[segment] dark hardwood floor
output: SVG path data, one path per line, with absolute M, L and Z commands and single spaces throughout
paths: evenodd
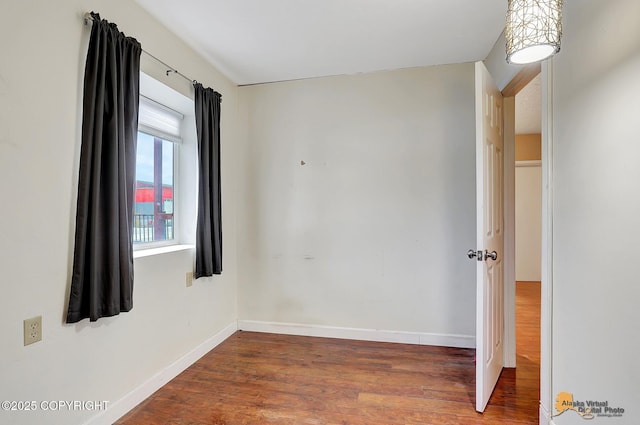
M 400 425 L 437 424 L 517 424 L 538 424 L 539 375 L 539 325 L 540 295 L 538 283 L 519 282 L 517 286 L 517 368 L 504 370 L 484 415 L 474 411 L 475 381 L 474 350 L 254 333 L 238 332 L 205 356 L 118 421 L 118 425 L 143 425 L 152 424 L 175 425 L 300 424 Z

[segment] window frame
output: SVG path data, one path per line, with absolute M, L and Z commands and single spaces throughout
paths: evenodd
M 143 242 L 133 242 L 133 248 L 134 252 L 175 245 L 179 245 L 181 240 L 180 229 L 180 215 L 178 206 L 180 201 L 179 167 L 180 159 L 180 147 L 182 140 L 184 130 L 184 126 L 182 122 L 184 119 L 184 114 L 154 99 L 152 93 L 140 93 L 140 104 L 145 103 L 149 105 L 149 108 L 165 112 L 169 115 L 172 115 L 180 120 L 179 127 L 180 135 L 178 136 L 149 125 L 142 123 L 138 123 L 137 133 L 143 133 L 149 136 L 171 143 L 173 159 L 172 163 L 173 189 L 173 208 L 172 239 L 167 240 Z M 134 231 L 135 220 L 133 220 L 131 229 L 133 237 Z M 136 168 L 137 166 L 137 153 L 136 151 Z M 145 74 L 141 73 L 141 77 Z

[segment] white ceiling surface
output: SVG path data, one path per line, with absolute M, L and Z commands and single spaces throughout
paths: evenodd
M 539 73 L 529 84 L 516 94 L 515 101 L 515 130 L 516 134 L 532 134 L 541 133 L 541 78 Z
M 139 4 L 208 60 L 234 82 L 240 85 L 425 66 L 476 61 L 485 59 L 504 27 L 507 1 L 503 0 L 179 0 L 135 0 Z

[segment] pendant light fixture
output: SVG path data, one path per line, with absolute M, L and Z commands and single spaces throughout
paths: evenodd
M 508 0 L 508 7 L 505 30 L 507 62 L 514 64 L 524 64 L 536 62 L 546 59 L 559 51 L 562 32 L 561 20 L 562 14 L 562 0 Z

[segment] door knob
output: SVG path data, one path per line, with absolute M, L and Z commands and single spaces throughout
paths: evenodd
M 485 249 L 484 255 L 484 259 L 486 262 L 489 258 L 495 261 L 496 259 L 497 261 L 497 252 L 495 251 L 489 252 L 486 250 Z
M 467 253 L 468 258 L 470 259 L 477 258 L 478 261 L 483 261 L 483 254 L 481 250 L 476 251 L 472 249 L 470 249 Z

